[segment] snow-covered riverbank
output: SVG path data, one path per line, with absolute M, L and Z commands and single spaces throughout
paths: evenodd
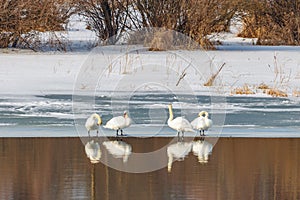
M 216 87 L 222 87 L 226 96 L 232 95 L 235 89 L 246 85 L 255 93 L 250 96 L 267 96 L 257 89 L 260 84 L 264 84 L 271 88 L 275 87 L 287 93 L 289 97 L 295 96 L 296 92 L 300 92 L 300 47 L 272 47 L 240 46 L 240 50 L 237 50 L 235 46 L 226 47 L 220 45 L 219 50 L 206 52 L 215 66 L 208 69 L 206 73 L 208 77 L 216 72 L 219 66 L 225 63 L 225 65 L 218 76 L 222 83 Z M 0 93 L 16 95 L 21 94 L 72 94 L 77 75 L 87 59 L 90 59 L 89 52 L 79 53 L 9 53 L 0 53 L 0 80 L 1 86 Z M 196 91 L 206 91 L 211 89 L 204 86 L 205 80 L 200 81 L 196 80 L 193 83 L 189 82 L 190 86 Z M 131 76 L 135 74 L 129 73 L 124 74 L 120 71 L 111 73 L 115 76 Z M 184 53 L 193 59 L 197 59 L 197 51 Z M 164 59 L 166 52 L 161 52 Z M 178 78 L 180 77 L 180 70 L 178 70 Z M 106 53 L 109 57 L 110 52 Z M 209 68 L 209 62 L 206 67 Z

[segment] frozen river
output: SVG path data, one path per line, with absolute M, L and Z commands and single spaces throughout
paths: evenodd
M 93 112 L 100 114 L 104 123 L 114 116 L 122 114 L 124 110 L 128 110 L 130 115 L 134 122 L 132 126 L 125 131 L 128 136 L 139 137 L 146 137 L 175 136 L 176 132 L 167 127 L 166 122 L 168 118 L 167 104 L 173 103 L 175 117 L 176 116 L 184 115 L 190 121 L 194 119 L 201 110 L 206 110 L 211 114 L 210 117 L 214 122 L 214 127 L 207 132 L 208 136 L 233 137 L 300 137 L 300 103 L 291 99 L 279 98 L 251 97 L 226 97 L 196 96 L 183 95 L 179 98 L 174 95 L 158 93 L 148 94 L 145 93 L 120 95 L 112 98 L 107 94 L 95 97 L 95 104 L 87 107 L 80 108 L 73 115 L 73 109 L 72 95 L 67 95 L 11 96 L 2 96 L 0 99 L 0 137 L 67 137 L 86 136 L 84 125 L 85 119 Z M 115 132 L 101 128 L 100 135 L 114 136 Z M 73 106 L 79 106 L 78 102 Z

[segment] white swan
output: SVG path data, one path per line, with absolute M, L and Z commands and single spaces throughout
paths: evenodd
M 108 121 L 104 127 L 109 129 L 116 130 L 116 134 L 118 137 L 118 133 L 120 129 L 121 135 L 123 135 L 123 129 L 129 127 L 131 124 L 131 119 L 128 115 L 126 111 L 125 110 L 123 116 L 120 116 L 114 117 Z
M 91 163 L 94 164 L 99 163 L 100 161 L 101 156 L 101 152 L 99 143 L 94 141 L 95 140 L 90 140 L 92 141 L 87 142 L 85 146 L 85 152 L 87 156 L 90 160 Z
M 200 135 L 202 135 L 202 132 L 204 136 L 205 134 L 204 132 L 210 128 L 213 124 L 212 120 L 207 117 L 209 116 L 208 112 L 204 111 L 202 111 L 199 113 L 199 117 L 195 118 L 191 123 L 191 124 L 193 128 L 198 130 L 200 131 Z
M 168 105 L 169 111 L 169 117 L 168 122 L 167 122 L 169 127 L 177 131 L 179 137 L 180 132 L 181 132 L 183 136 L 184 132 L 195 132 L 192 127 L 192 126 L 188 120 L 183 117 L 176 117 L 174 120 L 173 117 L 172 105 L 170 104 Z
M 185 156 L 187 156 L 191 150 L 192 146 L 192 143 L 190 142 L 178 142 L 174 144 L 172 144 L 167 148 L 168 162 L 168 172 L 171 172 L 172 166 L 172 162 L 173 164 L 174 159 L 181 161 L 184 160 Z
M 208 142 L 203 140 L 198 140 L 200 141 L 194 141 L 193 144 L 192 150 L 194 154 L 194 155 L 198 157 L 198 161 L 201 163 L 207 163 L 209 159 L 209 155 L 212 153 L 213 145 Z
M 97 114 L 95 113 L 91 115 L 86 121 L 85 126 L 88 131 L 89 136 L 90 135 L 90 131 L 93 130 L 97 130 L 97 135 L 98 133 L 98 129 L 101 124 L 102 124 L 102 120 L 100 116 Z
M 128 158 L 132 151 L 132 149 L 131 145 L 127 144 L 126 142 L 120 141 L 104 141 L 103 144 L 103 146 L 105 146 L 109 153 L 113 155 L 116 158 L 122 158 L 124 163 L 128 161 Z

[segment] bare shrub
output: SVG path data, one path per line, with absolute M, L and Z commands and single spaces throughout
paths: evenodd
M 159 1 L 155 0 L 137 0 L 133 1 L 134 7 L 139 11 L 139 16 L 136 20 L 140 25 L 140 27 L 163 27 L 167 29 L 176 30 L 174 31 L 179 31 L 183 30 L 183 26 L 185 25 L 187 18 L 186 20 L 185 5 L 186 1 L 182 0 L 163 0 Z
M 237 7 L 236 1 L 220 0 L 193 0 L 189 2 L 187 11 L 188 21 L 185 28 L 185 33 L 191 37 L 199 43 L 203 47 L 207 49 L 214 48 L 210 42 L 206 36 L 214 32 L 228 31 L 229 29 L 230 21 L 236 12 Z
M 214 47 L 206 36 L 214 32 L 225 31 L 229 29 L 230 20 L 234 15 L 237 8 L 236 3 L 228 0 L 193 0 L 189 1 L 183 0 L 164 0 L 160 1 L 152 0 L 138 0 L 133 3 L 140 14 L 136 21 L 140 24 L 140 27 L 162 27 L 180 32 L 192 38 L 203 47 L 207 49 L 211 49 Z
M 114 44 L 119 41 L 124 31 L 130 29 L 130 24 L 128 23 L 129 19 L 129 14 L 130 4 L 129 0 L 78 0 L 78 9 L 80 10 L 80 14 L 86 17 L 88 26 L 91 30 L 96 32 L 96 34 L 101 41 L 107 44 Z
M 57 31 L 64 30 L 69 18 L 75 11 L 73 8 L 73 0 L 42 0 L 44 1 L 36 0 L 18 0 L 14 1 L 8 0 L 2 0 L 0 3 L 0 47 L 4 48 L 7 47 L 32 48 L 33 49 L 40 47 L 41 43 L 39 36 L 39 32 L 52 31 Z
M 244 28 L 243 29 L 239 36 L 244 37 L 258 38 L 258 44 L 269 45 L 300 45 L 300 0 L 284 1 L 286 0 L 271 0 L 273 1 L 265 0 L 259 1 L 245 1 L 242 3 L 240 8 L 243 15 Z

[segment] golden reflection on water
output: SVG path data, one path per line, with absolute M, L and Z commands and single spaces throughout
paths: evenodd
M 168 169 L 168 162 L 164 169 L 142 174 L 136 174 L 117 171 L 97 162 L 99 158 L 99 151 L 96 144 L 92 156 L 87 157 L 85 146 L 79 138 L 0 138 L 0 199 L 129 199 L 254 199 L 300 199 L 300 139 L 265 139 L 221 138 L 212 150 L 208 139 L 204 140 L 196 139 L 191 146 L 185 144 L 187 150 L 182 153 L 183 157 L 181 162 L 172 161 L 170 173 Z M 122 142 L 126 143 L 132 152 L 143 152 L 160 148 L 170 142 L 170 138 L 152 138 L 144 140 L 137 138 L 123 138 Z M 100 157 L 107 157 L 110 152 L 100 143 L 101 148 Z M 124 164 L 131 162 L 130 153 Z M 124 158 L 120 156 L 121 162 L 124 162 Z M 98 139 L 94 139 L 95 144 Z

